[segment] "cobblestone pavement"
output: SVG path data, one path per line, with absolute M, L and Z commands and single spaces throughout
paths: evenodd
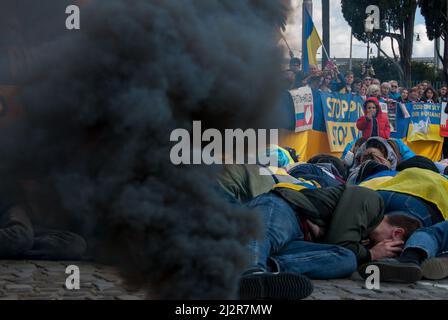
M 36 261 L 0 261 L 0 300 L 12 300 L 21 299 L 40 300 L 142 300 L 145 295 L 141 292 L 132 292 L 127 290 L 123 287 L 122 282 L 116 270 L 110 267 L 83 262 L 58 262 Z M 75 265 L 79 267 L 80 273 L 80 290 L 67 290 L 65 284 L 67 277 L 71 275 L 65 273 L 66 269 L 70 265 Z
M 380 290 L 370 290 L 365 288 L 365 281 L 361 279 L 359 275 L 355 274 L 351 279 L 337 280 L 313 281 L 315 289 L 313 293 L 307 300 L 448 300 L 448 279 L 441 281 L 433 281 L 423 280 L 413 284 L 381 283 Z
M 145 295 L 141 292 L 135 292 L 125 289 L 119 276 L 114 268 L 85 262 L 72 263 L 68 262 L 20 261 L 0 261 L 0 300 L 22 299 L 43 300 L 131 300 L 142 300 Z M 423 280 L 415 284 L 399 284 L 381 283 L 381 290 L 369 290 L 365 288 L 365 282 L 355 276 L 351 279 L 319 281 L 313 281 L 315 290 L 308 300 L 375 300 L 379 299 L 390 300 L 407 300 L 411 299 L 438 300 L 448 300 L 448 280 L 437 282 Z M 80 280 L 81 286 L 80 290 L 69 291 L 64 287 L 67 275 L 64 270 L 71 264 L 77 265 L 80 270 Z

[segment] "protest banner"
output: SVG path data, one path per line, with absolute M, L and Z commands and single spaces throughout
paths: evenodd
M 409 142 L 420 141 L 433 141 L 442 142 L 443 138 L 440 134 L 441 104 L 414 103 L 412 110 L 411 119 L 409 126 L 408 135 L 407 139 Z
M 396 132 L 397 132 L 397 125 L 398 127 L 397 120 L 397 103 L 392 101 L 391 102 L 387 102 L 387 113 L 390 126 L 391 130 L 391 133 Z
M 296 89 L 289 91 L 291 95 L 293 102 L 295 110 L 295 131 L 296 133 L 314 129 L 313 128 L 314 110 L 313 95 L 312 91 L 310 87 L 303 87 Z
M 334 94 L 321 93 L 321 98 L 329 143 L 332 152 L 342 152 L 347 144 L 359 137 L 359 132 L 356 126 L 356 122 L 363 113 L 362 109 L 363 101 L 360 97 L 350 95 Z
M 441 116 L 440 131 L 440 135 L 443 137 L 448 137 L 448 105 L 447 103 L 443 103 L 441 109 Z

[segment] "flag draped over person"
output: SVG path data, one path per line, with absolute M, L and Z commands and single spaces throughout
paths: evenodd
M 303 45 L 304 55 L 304 59 L 303 64 L 304 72 L 309 72 L 309 68 L 310 64 L 313 65 L 317 65 L 317 53 L 318 49 L 322 46 L 322 42 L 316 29 L 313 22 L 312 18 L 307 10 L 305 10 L 305 19 L 303 27 L 305 28 L 305 42 Z

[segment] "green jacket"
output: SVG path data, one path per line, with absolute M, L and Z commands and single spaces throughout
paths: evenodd
M 261 175 L 260 172 L 261 166 L 257 165 L 226 165 L 218 178 L 218 183 L 225 192 L 242 204 L 243 204 L 262 194 L 270 192 L 275 184 L 281 182 L 285 182 L 294 183 L 299 181 L 282 170 L 277 168 L 278 172 L 272 172 L 273 168 L 269 169 L 270 175 Z
M 274 188 L 273 192 L 278 194 L 292 205 L 298 215 L 307 218 L 312 222 L 322 227 L 326 230 L 325 235 L 322 241 L 324 243 L 340 245 L 354 252 L 360 264 L 371 260 L 369 249 L 362 244 L 363 240 L 367 240 L 370 233 L 382 222 L 384 215 L 384 203 L 382 198 L 374 191 L 364 188 L 356 186 L 339 186 L 337 187 L 318 189 L 304 189 L 299 191 L 288 188 Z

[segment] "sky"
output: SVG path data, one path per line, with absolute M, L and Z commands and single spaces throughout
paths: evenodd
M 350 27 L 344 18 L 342 13 L 340 0 L 330 0 L 330 33 L 331 41 L 330 46 L 331 50 L 330 57 L 343 58 L 348 58 L 350 54 Z M 296 56 L 301 57 L 301 46 L 302 0 L 292 0 L 293 11 L 288 21 L 288 25 L 284 34 L 291 48 Z M 419 8 L 418 9 L 415 25 L 415 33 L 419 33 L 421 41 L 414 43 L 414 48 L 413 57 L 434 57 L 434 43 L 427 38 L 424 20 Z M 313 21 L 320 35 L 322 36 L 322 21 L 321 0 L 313 0 Z M 367 44 L 360 42 L 353 38 L 353 58 L 367 58 Z M 389 37 L 382 45 L 382 49 L 392 56 L 392 52 Z M 374 57 L 377 53 L 377 50 L 374 46 Z M 319 49 L 318 58 L 322 55 Z M 395 41 L 395 49 L 397 45 Z

